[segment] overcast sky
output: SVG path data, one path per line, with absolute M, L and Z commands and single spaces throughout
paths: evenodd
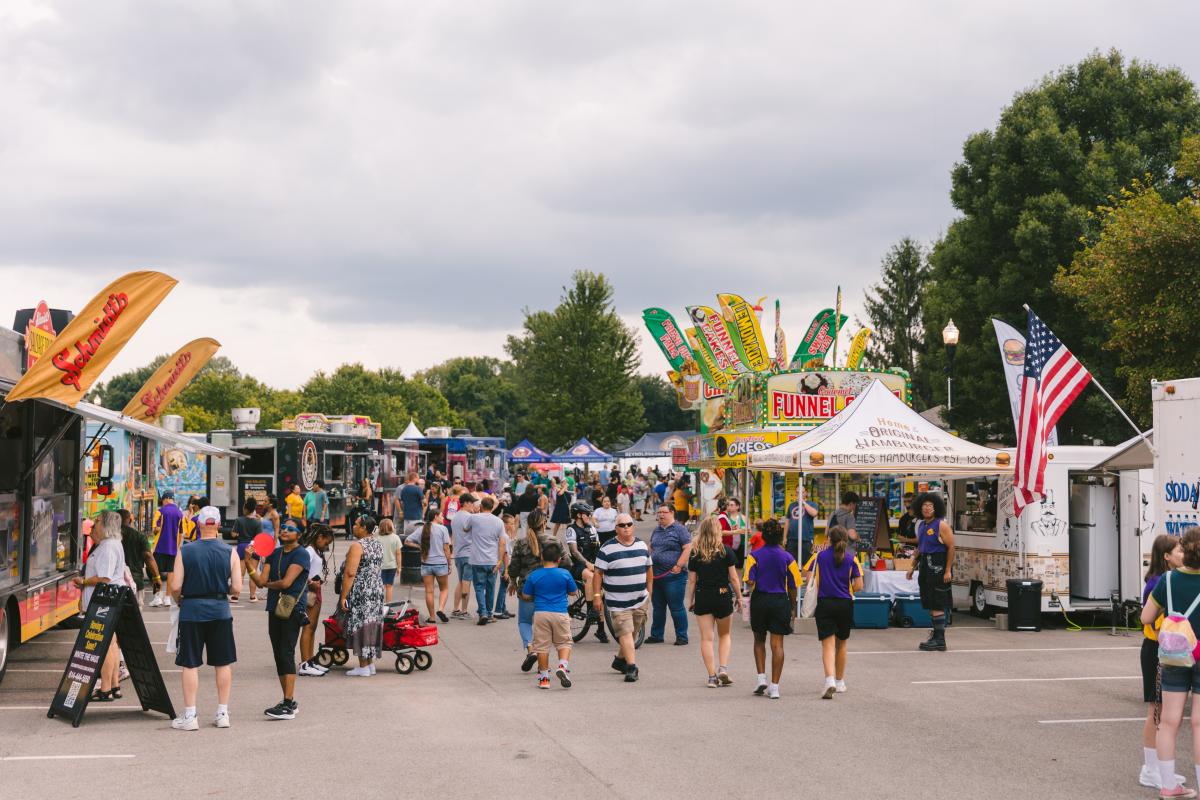
M 5 0 L 0 9 L 0 320 L 44 298 L 55 307 L 78 308 L 115 276 L 134 269 L 161 268 L 181 282 L 110 368 L 109 377 L 203 334 L 217 337 L 238 367 L 276 386 L 297 387 L 315 370 L 350 361 L 414 371 L 456 355 L 503 354 L 504 336 L 520 328 L 523 308 L 550 308 L 574 269 L 601 270 L 615 283 L 618 311 L 639 328 L 642 308 L 661 305 L 682 318 L 684 304 L 714 303 L 717 291 L 780 298 L 791 348 L 814 312 L 832 303 L 839 281 L 852 315 L 889 245 L 904 235 L 930 242 L 953 220 L 948 178 L 966 135 L 992 126 L 1014 93 L 1099 48 L 1200 74 L 1193 4 L 1030 3 L 562 2 L 319 2 L 39 3 Z M 666 364 L 646 339 L 642 370 L 661 373 Z

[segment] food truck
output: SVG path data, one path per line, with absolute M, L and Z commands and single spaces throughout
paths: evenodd
M 257 430 L 261 412 L 256 408 L 233 408 L 234 429 L 209 432 L 208 442 L 237 453 L 242 458 L 211 466 L 208 480 L 208 493 L 211 503 L 220 509 L 226 520 L 236 519 L 247 496 L 253 497 L 264 505 L 268 496 L 275 496 L 283 513 L 283 499 L 295 484 L 300 486 L 302 494 L 313 488 L 316 480 L 323 480 L 329 498 L 331 526 L 346 526 L 361 496 L 363 480 L 370 480 L 373 452 L 370 441 L 380 439 L 380 425 L 363 416 L 329 416 L 310 412 L 284 420 L 279 430 Z
M 688 470 L 715 469 L 722 478 L 726 495 L 742 499 L 747 514 L 756 518 L 782 515 L 797 496 L 800 480 L 796 473 L 748 470 L 749 455 L 784 444 L 832 419 L 875 381 L 879 381 L 904 403 L 910 402 L 911 388 L 909 376 L 902 369 L 878 370 L 821 367 L 772 373 L 749 373 L 735 380 L 724 395 L 702 401 L 701 417 L 708 430 L 689 438 Z M 889 516 L 898 517 L 902 485 L 883 476 L 872 484 L 866 475 L 812 476 L 806 480 L 805 496 L 819 504 L 822 513 L 817 522 L 821 526 L 836 506 L 840 489 L 862 489 L 864 494 L 884 493 L 889 499 Z
M 508 481 L 507 450 L 503 437 L 482 437 L 472 436 L 469 430 L 444 427 L 430 427 L 419 442 L 421 449 L 428 452 L 428 465 L 442 472 L 450 479 L 460 478 L 466 483 L 483 484 L 488 491 L 496 491 Z
M 370 442 L 372 454 L 372 486 L 377 499 L 376 508 L 385 516 L 394 516 L 393 504 L 397 487 L 404 483 L 407 473 L 415 470 L 419 476 L 424 476 L 427 460 L 427 453 L 423 452 L 416 441 L 404 439 L 377 439 Z
M 81 565 L 79 507 L 81 444 L 84 417 L 61 405 L 35 400 L 0 404 L 0 681 L 4 676 L 12 649 L 79 612 L 80 592 L 71 582 Z M 19 379 L 23 371 L 22 337 L 10 330 L 0 328 L 0 401 Z

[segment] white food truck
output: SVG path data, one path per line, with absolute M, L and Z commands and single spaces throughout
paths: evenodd
M 989 607 L 1007 607 L 1006 579 L 1022 577 L 1043 580 L 1042 611 L 1105 609 L 1125 600 L 1140 603 L 1143 575 L 1153 541 L 1160 534 L 1179 536 L 1189 527 L 1200 524 L 1200 463 L 1192 459 L 1200 452 L 1200 378 L 1151 382 L 1154 429 L 1144 437 L 1135 437 L 1117 447 L 1054 447 L 1046 475 L 1047 495 L 1038 507 L 1027 509 L 1018 520 L 1012 517 L 1011 480 L 1003 477 L 996 486 L 998 520 L 981 505 L 979 489 L 992 486 L 982 481 L 957 481 L 952 484 L 950 503 L 959 549 L 956 558 L 956 597 L 969 599 L 972 610 L 985 614 Z

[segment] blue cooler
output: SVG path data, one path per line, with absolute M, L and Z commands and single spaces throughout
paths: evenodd
M 853 602 L 853 622 L 855 628 L 861 628 L 884 629 L 888 628 L 892 605 L 891 596 L 864 592 L 855 595 Z
M 895 624 L 900 627 L 928 628 L 932 627 L 930 612 L 922 607 L 919 595 L 896 595 L 893 613 Z

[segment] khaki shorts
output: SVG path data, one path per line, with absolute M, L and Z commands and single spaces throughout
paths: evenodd
M 645 626 L 648 617 L 644 603 L 641 607 L 619 610 L 610 609 L 614 635 L 618 638 L 628 635 L 635 635 L 637 631 Z
M 535 612 L 533 620 L 533 630 L 532 647 L 534 653 L 548 653 L 552 648 L 571 647 L 573 641 L 569 617 L 566 613 L 544 612 Z

